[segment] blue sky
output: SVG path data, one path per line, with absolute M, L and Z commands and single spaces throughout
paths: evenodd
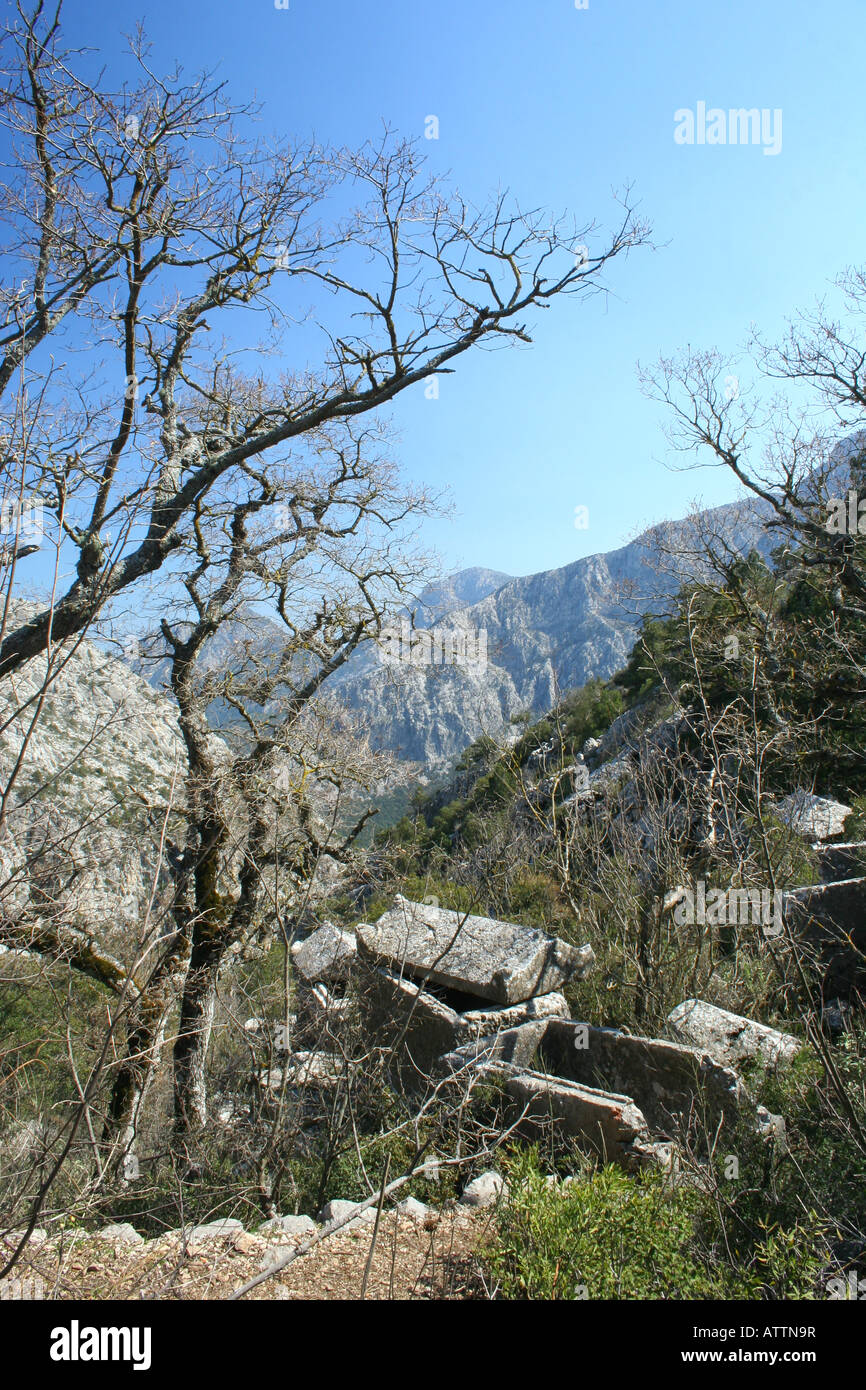
M 659 245 L 612 266 L 609 299 L 556 304 L 535 319 L 533 347 L 463 358 L 433 402 L 417 387 L 393 408 L 401 464 L 409 476 L 450 490 L 457 517 L 429 523 L 425 536 L 451 567 L 479 564 L 518 575 L 557 566 L 624 542 L 646 523 L 684 513 L 693 498 L 716 504 L 734 495 L 729 478 L 716 471 L 670 472 L 663 411 L 640 395 L 634 365 L 686 346 L 715 347 L 734 358 L 752 323 L 775 335 L 791 312 L 826 293 L 839 270 L 862 259 L 866 190 L 862 112 L 864 0 L 717 0 L 591 0 L 584 11 L 569 0 L 291 0 L 286 10 L 267 0 L 66 0 L 66 39 L 98 48 L 114 74 L 128 33 L 140 19 L 152 41 L 154 67 L 217 68 L 236 100 L 255 95 L 263 104 L 262 127 L 288 140 L 313 134 L 325 141 L 359 143 L 389 124 L 421 139 L 433 169 L 448 173 L 474 201 L 505 185 L 527 206 L 548 206 L 609 226 L 617 215 L 611 192 L 629 181 Z M 756 146 L 681 146 L 674 142 L 674 111 L 703 101 L 709 106 L 782 109 L 782 152 L 770 157 Z M 424 141 L 425 117 L 439 117 L 439 140 Z M 577 505 L 589 507 L 589 529 L 574 529 Z

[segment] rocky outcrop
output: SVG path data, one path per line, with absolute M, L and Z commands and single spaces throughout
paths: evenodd
M 34 700 L 44 680 L 44 659 L 31 661 L 0 689 L 0 778 L 5 786 L 27 739 L 27 750 L 12 789 L 0 852 L 0 874 L 5 883 L 0 908 L 14 920 L 36 900 L 71 925 L 121 942 L 145 917 L 154 887 L 167 879 L 159 853 L 160 836 L 168 807 L 183 807 L 185 758 L 174 706 L 120 661 L 88 641 L 80 641 L 65 657 L 60 671 L 47 688 L 40 715 L 31 728 Z

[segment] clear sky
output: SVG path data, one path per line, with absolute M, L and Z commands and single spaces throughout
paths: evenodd
M 736 354 L 752 322 L 775 334 L 788 314 L 824 294 L 842 267 L 863 261 L 865 195 L 863 98 L 865 0 L 590 0 L 585 10 L 568 0 L 291 0 L 286 10 L 261 0 L 65 0 L 66 39 L 101 49 L 112 72 L 126 33 L 141 19 L 153 43 L 153 65 L 219 69 L 236 100 L 255 95 L 264 105 L 263 127 L 286 136 L 360 143 L 387 123 L 423 141 L 426 116 L 439 117 L 439 139 L 422 142 L 433 168 L 448 173 L 473 201 L 505 185 L 527 206 L 543 205 L 609 226 L 617 213 L 610 191 L 630 181 L 659 244 L 611 267 L 612 295 L 589 305 L 565 300 L 536 317 L 533 347 L 464 357 L 433 402 L 417 387 L 394 406 L 401 462 L 409 476 L 449 488 L 457 514 L 453 522 L 430 522 L 426 537 L 451 567 L 480 564 L 516 575 L 551 568 L 621 543 L 650 521 L 682 514 L 696 496 L 713 505 L 734 495 L 729 478 L 718 472 L 676 473 L 665 469 L 664 413 L 640 394 L 634 365 L 691 344 Z M 782 110 L 782 150 L 767 156 L 760 146 L 680 145 L 674 141 L 674 112 L 703 102 L 709 107 Z M 589 529 L 574 529 L 577 505 L 589 507 Z

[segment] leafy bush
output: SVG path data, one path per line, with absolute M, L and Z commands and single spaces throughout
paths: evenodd
M 707 1241 L 708 1232 L 719 1234 L 719 1216 L 710 1198 L 695 1187 L 672 1183 L 664 1174 L 651 1171 L 632 1178 L 613 1164 L 562 1187 L 548 1185 L 534 1151 L 516 1155 L 507 1166 L 512 1190 L 499 1218 L 497 1235 L 482 1257 L 501 1299 L 743 1299 L 815 1297 L 822 1256 L 811 1231 L 796 1224 L 790 1230 L 764 1225 L 755 1244 L 738 1267 L 728 1261 L 725 1241 Z

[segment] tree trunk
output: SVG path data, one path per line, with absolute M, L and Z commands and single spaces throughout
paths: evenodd
M 180 988 L 180 979 L 189 951 L 189 941 L 186 932 L 178 931 L 171 938 L 162 957 L 140 995 L 130 1006 L 124 1055 L 115 1077 L 102 1139 L 111 1152 L 109 1171 L 119 1172 L 126 1178 L 135 1176 L 135 1153 L 140 1116 L 159 1063 L 169 1014 Z
M 182 1000 L 177 1039 L 174 1048 L 174 1121 L 176 1139 L 183 1148 L 207 1122 L 207 1096 L 205 1066 L 214 1016 L 218 976 L 225 947 L 224 942 L 211 940 L 196 943 L 193 948 Z

